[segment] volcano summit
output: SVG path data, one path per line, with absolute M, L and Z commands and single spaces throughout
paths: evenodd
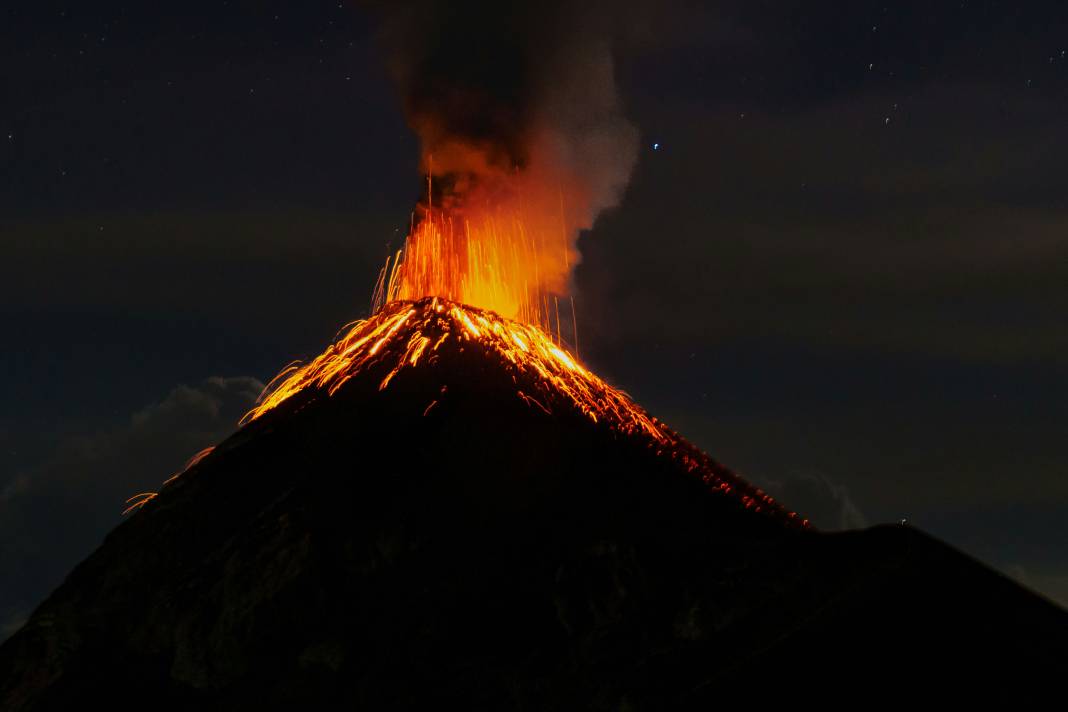
M 895 527 L 822 535 L 677 435 L 586 369 L 547 333 L 473 308 L 433 298 L 389 305 L 368 321 L 356 323 L 318 359 L 283 373 L 242 428 L 137 508 L 0 649 L 0 707 L 15 712 L 100 704 L 105 708 L 190 709 L 704 709 L 727 703 L 840 699 L 851 706 L 873 701 L 1040 699 L 1059 683 L 1068 644 L 1068 614 L 913 528 Z

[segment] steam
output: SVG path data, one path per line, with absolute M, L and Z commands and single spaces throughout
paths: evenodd
M 566 199 L 566 227 L 570 233 L 590 227 L 600 212 L 619 203 L 637 157 L 638 131 L 623 117 L 614 77 L 609 8 L 598 3 L 567 3 L 559 0 L 486 2 L 470 0 L 410 0 L 376 5 L 385 19 L 383 37 L 409 123 L 421 140 L 423 173 L 434 177 L 434 203 L 462 211 L 471 200 L 496 201 L 522 192 L 524 201 L 544 201 L 547 207 Z

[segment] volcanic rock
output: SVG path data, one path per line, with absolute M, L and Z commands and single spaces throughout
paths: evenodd
M 308 387 L 258 417 L 169 484 L 109 535 L 0 650 L 0 710 L 133 709 L 160 710 L 329 709 L 709 709 L 726 704 L 808 704 L 859 707 L 897 703 L 1043 700 L 1068 672 L 1068 613 L 916 529 L 897 525 L 829 535 L 814 530 L 658 423 L 664 438 L 585 411 L 535 369 L 526 369 L 470 333 L 446 303 L 441 319 L 422 322 L 420 336 L 451 335 L 431 357 L 396 371 L 417 334 L 402 326 L 335 389 Z M 420 317 L 440 304 L 423 301 L 412 307 Z

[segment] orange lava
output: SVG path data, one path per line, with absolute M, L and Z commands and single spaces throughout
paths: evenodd
M 809 523 L 781 507 L 770 495 L 748 484 L 701 452 L 637 405 L 623 392 L 614 388 L 584 367 L 560 342 L 536 326 L 504 318 L 495 313 L 432 296 L 416 301 L 392 301 L 370 319 L 356 322 L 318 357 L 303 365 L 292 365 L 280 373 L 266 388 L 257 405 L 242 419 L 242 426 L 260 418 L 299 394 L 330 398 L 354 378 L 374 374 L 380 391 L 389 388 L 396 376 L 405 370 L 432 366 L 445 347 L 478 344 L 510 368 L 516 388 L 513 394 L 530 408 L 550 416 L 559 407 L 575 409 L 594 422 L 630 436 L 641 438 L 661 457 L 672 459 L 688 472 L 701 478 L 712 490 L 736 496 L 745 508 L 779 517 L 794 526 L 806 527 Z M 424 416 L 431 414 L 439 401 L 434 400 L 425 405 Z
M 671 431 L 621 392 L 592 373 L 563 345 L 560 302 L 575 255 L 572 240 L 579 223 L 566 215 L 562 195 L 551 196 L 518 179 L 494 182 L 492 192 L 483 184 L 460 194 L 449 194 L 446 206 L 420 205 L 421 220 L 412 226 L 404 247 L 388 260 L 374 289 L 372 317 L 346 325 L 347 331 L 308 364 L 291 364 L 274 378 L 241 421 L 242 426 L 259 419 L 297 395 L 330 398 L 356 376 L 378 379 L 378 390 L 386 390 L 400 372 L 433 364 L 445 347 L 460 350 L 475 343 L 510 369 L 515 385 L 514 395 L 530 408 L 551 416 L 559 407 L 577 411 L 595 423 L 644 440 L 658 455 L 675 461 L 714 490 L 737 497 L 745 507 L 775 515 L 801 526 L 808 526 L 760 490 L 750 486 Z M 147 491 L 128 499 L 126 512 L 137 511 L 157 495 Z M 563 311 L 576 345 L 574 305 L 571 301 Z M 200 452 L 186 467 L 187 471 L 211 451 Z M 426 403 L 423 416 L 431 414 L 439 401 Z
M 270 383 L 260 401 L 243 419 L 242 424 L 255 420 L 298 393 L 310 389 L 332 395 L 349 380 L 373 366 L 387 366 L 378 389 L 385 389 L 400 371 L 434 359 L 437 352 L 450 340 L 474 341 L 495 353 L 520 374 L 533 378 L 537 391 L 529 394 L 519 390 L 515 394 L 529 405 L 550 413 L 551 403 L 562 397 L 594 422 L 604 422 L 625 433 L 641 432 L 659 442 L 668 442 L 670 432 L 620 391 L 610 386 L 587 369 L 561 344 L 536 326 L 504 318 L 492 312 L 435 297 L 416 302 L 393 301 L 369 320 L 356 322 L 349 331 L 308 364 L 288 367 Z
M 440 355 L 476 346 L 511 372 L 515 397 L 533 410 L 551 417 L 557 409 L 576 411 L 595 423 L 643 441 L 660 457 L 670 459 L 718 493 L 735 496 L 745 508 L 778 518 L 789 526 L 807 527 L 809 523 L 781 506 L 771 496 L 745 482 L 669 429 L 630 399 L 585 368 L 561 342 L 536 326 L 505 318 L 493 312 L 432 296 L 415 301 L 393 300 L 369 319 L 350 324 L 345 333 L 308 364 L 288 366 L 266 387 L 257 404 L 242 418 L 241 426 L 259 420 L 297 395 L 330 399 L 353 378 L 373 379 L 379 391 L 389 389 L 395 378 L 407 369 L 433 368 Z M 126 513 L 138 510 L 157 496 L 152 491 L 130 497 Z M 209 448 L 196 455 L 182 472 L 194 467 L 213 451 Z M 424 417 L 432 414 L 439 401 L 435 399 L 420 408 Z M 177 478 L 181 473 L 164 482 L 164 487 Z
M 374 310 L 394 301 L 436 297 L 491 311 L 510 319 L 537 325 L 549 332 L 560 329 L 561 296 L 566 294 L 568 275 L 578 256 L 572 241 L 580 226 L 575 215 L 569 214 L 561 193 L 550 194 L 531 182 L 499 177 L 490 186 L 469 187 L 461 200 L 452 195 L 446 205 L 421 204 L 403 248 L 388 260 L 374 291 Z M 565 304 L 564 321 L 573 314 L 573 304 Z
M 209 446 L 196 453 L 191 459 L 187 461 L 182 470 L 179 471 L 166 480 L 163 484 L 163 487 L 170 483 L 195 466 L 214 451 L 215 446 Z M 126 501 L 127 508 L 121 513 L 125 515 L 139 509 L 158 496 L 158 492 L 143 492 L 130 497 Z

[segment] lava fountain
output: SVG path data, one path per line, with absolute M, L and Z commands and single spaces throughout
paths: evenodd
M 539 326 L 548 333 L 555 331 L 559 342 L 562 322 L 571 322 L 570 335 L 576 340 L 574 300 L 564 296 L 564 316 L 561 320 L 561 299 L 567 290 L 567 277 L 577 256 L 570 237 L 574 229 L 568 218 L 563 191 L 558 192 L 557 206 L 549 207 L 546 190 L 534 191 L 528 182 L 523 191 L 522 177 L 497 181 L 497 196 L 489 197 L 479 186 L 462 195 L 462 204 L 456 205 L 460 197 L 452 194 L 453 207 L 433 204 L 434 180 L 427 176 L 427 200 L 416 209 L 420 220 L 414 223 L 402 249 L 388 259 L 376 285 L 372 302 L 376 311 L 392 301 L 436 297 L 490 311 L 504 317 Z
M 508 397 L 509 390 L 529 408 L 532 417 L 572 423 L 563 414 L 575 414 L 622 437 L 637 439 L 720 492 L 731 494 L 747 507 L 804 526 L 803 521 L 705 455 L 583 365 L 578 356 L 578 331 L 568 278 L 579 256 L 574 243 L 581 230 L 591 228 L 599 213 L 618 204 L 637 157 L 638 131 L 622 116 L 604 18 L 599 12 L 544 0 L 495 5 L 470 0 L 431 1 L 381 6 L 391 27 L 393 69 L 409 124 L 420 139 L 423 187 L 403 246 L 387 258 L 373 290 L 371 316 L 347 325 L 323 353 L 307 362 L 291 364 L 274 378 L 240 424 L 245 427 L 335 396 L 351 385 L 354 393 L 403 387 L 407 370 L 440 382 L 441 394 L 462 370 L 503 369 L 507 376 L 488 398 Z M 136 511 L 155 498 L 149 491 L 130 498 L 127 511 Z M 412 406 L 430 414 L 437 400 Z

